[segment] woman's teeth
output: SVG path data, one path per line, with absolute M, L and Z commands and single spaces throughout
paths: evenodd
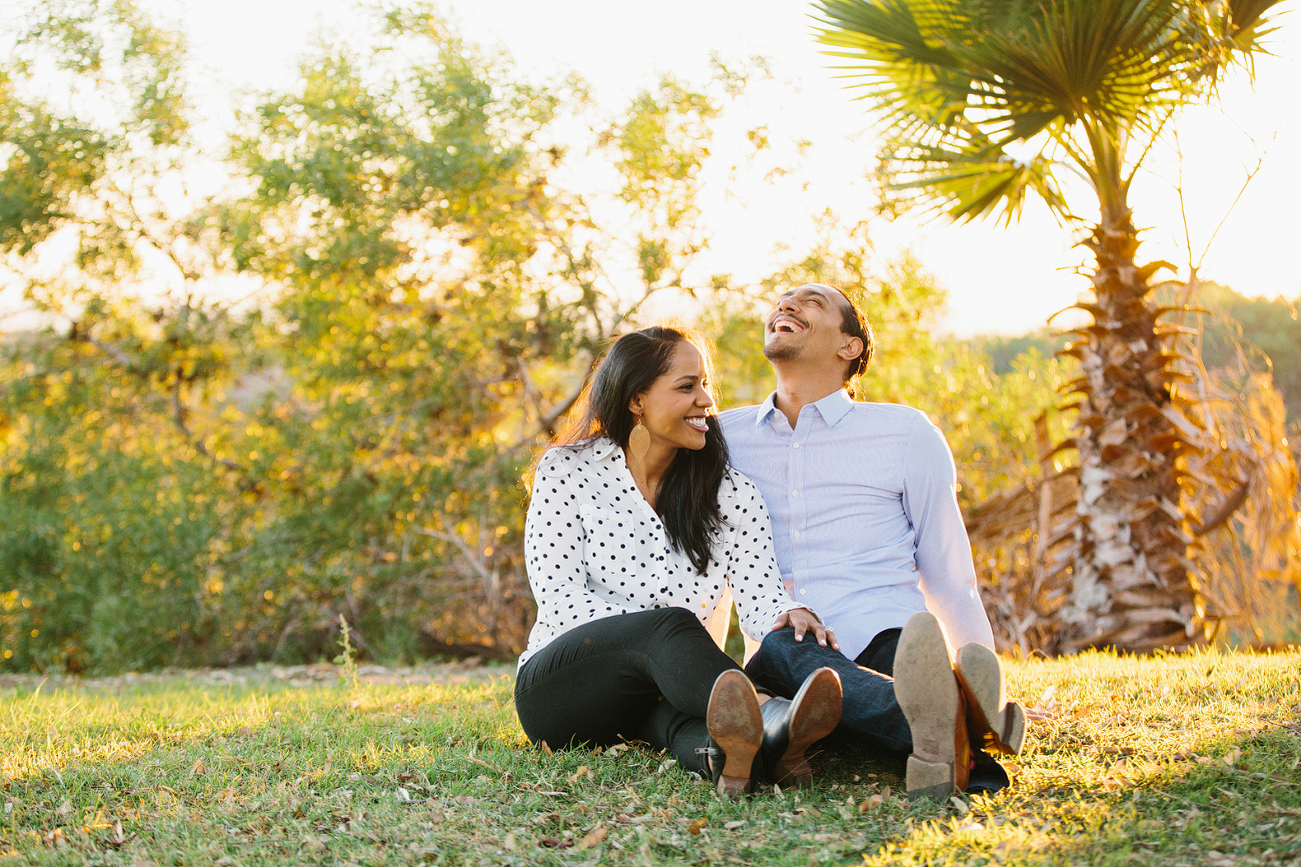
M 695 429 L 706 433 L 708 429 L 708 424 L 706 419 L 702 417 L 698 418 L 687 418 L 686 422 Z

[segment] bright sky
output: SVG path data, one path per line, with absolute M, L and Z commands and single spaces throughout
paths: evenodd
M 706 199 L 706 218 L 714 238 L 706 273 L 726 271 L 751 280 L 768 272 L 775 243 L 808 241 L 811 216 L 831 205 L 849 225 L 870 217 L 876 197 L 864 179 L 877 150 L 861 107 L 836 79 L 812 35 L 807 0 L 659 0 L 654 3 L 615 3 L 584 0 L 444 0 L 465 38 L 505 48 L 525 72 L 539 77 L 576 69 L 591 83 L 599 101 L 610 109 L 664 72 L 701 81 L 712 51 L 730 59 L 762 54 L 772 59 L 777 81 L 754 89 L 741 122 L 768 125 L 774 137 L 807 138 L 816 143 L 805 175 L 770 184 L 755 183 L 737 200 L 714 189 Z M 1301 124 L 1296 93 L 1301 79 L 1301 0 L 1284 0 L 1271 56 L 1258 63 L 1254 91 L 1242 76 L 1227 83 L 1220 105 L 1186 114 L 1179 124 L 1182 161 L 1169 148 L 1148 158 L 1151 171 L 1137 179 L 1131 200 L 1139 226 L 1149 226 L 1142 254 L 1176 263 L 1185 277 L 1189 258 L 1176 188 L 1182 179 L 1194 264 L 1237 197 L 1249 172 L 1262 160 L 1261 168 L 1219 231 L 1199 270 L 1202 278 L 1224 282 L 1246 295 L 1301 296 L 1301 245 L 1292 211 L 1301 199 Z M 989 222 L 959 226 L 874 219 L 871 235 L 883 255 L 910 247 L 950 292 L 949 312 L 940 327 L 959 335 L 1025 332 L 1042 326 L 1050 315 L 1074 302 L 1088 285 L 1074 270 L 1084 254 L 1041 207 L 1030 207 L 1010 230 Z M 354 6 L 342 0 L 152 0 L 152 5 L 184 24 L 199 62 L 207 66 L 206 91 L 214 105 L 231 89 L 289 87 L 296 61 L 320 26 L 346 34 Z

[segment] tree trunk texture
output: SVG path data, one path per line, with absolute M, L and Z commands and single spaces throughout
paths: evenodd
M 1096 304 L 1078 304 L 1093 316 L 1093 324 L 1075 330 L 1076 338 L 1064 352 L 1080 360 L 1080 377 L 1068 386 L 1079 412 L 1074 437 L 1062 445 L 1078 450 L 1078 496 L 1069 543 L 1048 569 L 1070 571 L 1069 594 L 1059 614 L 1061 627 L 1054 650 L 1066 654 L 1097 646 L 1136 651 L 1203 642 L 1202 611 L 1190 549 L 1196 544 L 1183 510 L 1184 462 L 1201 430 L 1182 410 L 1175 382 L 1188 377 L 1177 368 L 1179 327 L 1157 322 L 1164 311 L 1150 300 L 1150 276 L 1166 263 L 1135 264 L 1139 241 L 1128 208 L 1107 214 L 1087 242 L 1098 264 L 1093 279 Z

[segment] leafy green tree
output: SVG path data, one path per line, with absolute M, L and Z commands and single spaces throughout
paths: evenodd
M 233 324 L 224 310 L 196 298 L 197 283 L 212 273 L 204 250 L 184 224 L 185 196 L 166 193 L 179 187 L 178 168 L 195 154 L 184 91 L 185 45 L 178 35 L 156 25 L 131 2 L 63 1 L 17 5 L 0 74 L 0 254 L 6 281 L 48 325 L 23 340 L 5 339 L 0 393 L 1 591 L 6 666 L 104 671 L 201 660 L 208 638 L 202 604 L 211 544 L 231 517 L 220 496 L 229 467 L 215 459 L 205 443 L 203 414 L 195 409 L 232 377 Z
M 1207 367 L 1223 367 L 1234 363 L 1240 347 L 1244 345 L 1263 354 L 1273 379 L 1286 405 L 1289 423 L 1294 427 L 1301 423 L 1301 322 L 1296 301 L 1283 298 L 1244 297 L 1228 287 L 1212 283 L 1201 284 L 1196 300 L 1197 306 L 1209 312 L 1203 317 L 1201 353 Z
M 1043 356 L 1053 356 L 1066 345 L 1068 337 L 1044 328 L 1030 333 L 1017 336 L 983 335 L 972 338 L 971 342 L 990 357 L 996 373 L 1001 374 L 1012 369 L 1014 360 L 1027 352 L 1034 351 Z
M 656 292 L 690 289 L 683 276 L 707 242 L 694 207 L 713 123 L 745 76 L 724 66 L 702 87 L 666 78 L 611 115 L 590 104 L 581 81 L 529 82 L 504 59 L 463 42 L 425 3 L 398 4 L 360 14 L 346 44 L 323 44 L 304 60 L 296 84 L 249 105 L 220 160 L 196 146 L 187 133 L 183 47 L 128 4 L 31 3 L 0 96 L 8 147 L 1 188 L 5 265 L 48 325 L 37 334 L 4 338 L 0 395 L 0 629 L 8 667 L 104 672 L 157 665 L 309 660 L 331 656 L 342 613 L 361 652 L 386 659 L 445 653 L 510 656 L 520 648 L 533 614 L 520 554 L 526 477 L 533 455 L 563 423 L 596 356 Z M 611 195 L 579 196 L 558 180 L 597 161 L 618 180 Z M 180 194 L 197 165 L 231 178 L 224 192 L 207 200 Z M 252 289 L 243 302 L 212 302 L 213 287 Z M 40 165 L 67 166 L 35 188 L 30 176 Z M 154 92 L 169 94 L 170 124 L 161 118 Z
M 1080 375 L 1071 385 L 1079 415 L 1072 445 L 1078 454 L 1079 498 L 1069 597 L 1061 609 L 1060 651 L 1104 645 L 1141 649 L 1199 640 L 1200 610 L 1189 546 L 1195 544 L 1182 507 L 1185 445 L 1200 433 L 1184 413 L 1177 385 L 1184 376 L 1175 347 L 1179 330 L 1160 324 L 1164 311 L 1151 300 L 1152 277 L 1165 263 L 1138 261 L 1139 234 L 1127 199 L 1132 179 L 1148 148 L 1184 106 L 1212 94 L 1225 69 L 1258 51 L 1273 0 L 1034 0 L 821 0 L 816 5 L 826 24 L 818 39 L 848 63 L 885 132 L 880 169 L 893 208 L 920 206 L 958 221 L 990 216 L 1012 221 L 1029 195 L 1036 195 L 1062 220 L 1076 221 L 1061 179 L 1065 172 L 1083 179 L 1095 197 L 1099 214 L 1085 242 L 1094 255 L 1093 302 L 1080 305 L 1094 317 L 1066 351 L 1080 361 Z
M 253 658 L 271 652 L 264 638 L 295 632 L 298 647 L 329 637 L 340 608 L 356 626 L 364 648 L 391 657 L 457 648 L 506 656 L 520 649 L 533 614 L 520 550 L 527 467 L 572 407 L 591 364 L 650 295 L 682 287 L 685 267 L 704 246 L 695 201 L 713 120 L 738 82 L 724 70 L 703 89 L 666 77 L 611 119 L 592 111 L 579 80 L 530 84 L 501 58 L 459 40 L 428 7 L 411 3 L 358 30 L 346 47 L 328 47 L 306 60 L 293 90 L 270 95 L 245 117 L 232 154 L 252 192 L 214 208 L 207 227 L 225 239 L 234 269 L 274 280 L 278 375 L 289 385 L 260 409 L 265 485 L 278 503 L 249 543 L 275 566 L 230 583 L 235 599 L 266 591 L 283 601 L 231 640 Z M 615 195 L 596 206 L 554 184 L 572 155 L 603 161 L 619 180 Z M 584 115 L 595 133 L 587 143 L 559 139 L 556 121 Z

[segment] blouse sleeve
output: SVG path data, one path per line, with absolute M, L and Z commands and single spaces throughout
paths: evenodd
M 774 550 L 770 520 L 763 500 L 758 490 L 750 480 L 733 471 L 721 486 L 720 496 L 731 535 L 726 545 L 728 580 L 736 602 L 742 631 L 752 640 L 760 643 L 778 618 L 783 612 L 807 607 L 794 601 L 784 592 Z
M 565 467 L 555 465 L 564 458 L 553 453 L 545 455 L 536 473 L 525 526 L 525 547 L 526 569 L 531 589 L 538 608 L 538 624 L 559 634 L 596 619 L 623 613 L 624 609 L 598 597 L 587 586 L 584 531 L 580 516 L 579 502 Z

